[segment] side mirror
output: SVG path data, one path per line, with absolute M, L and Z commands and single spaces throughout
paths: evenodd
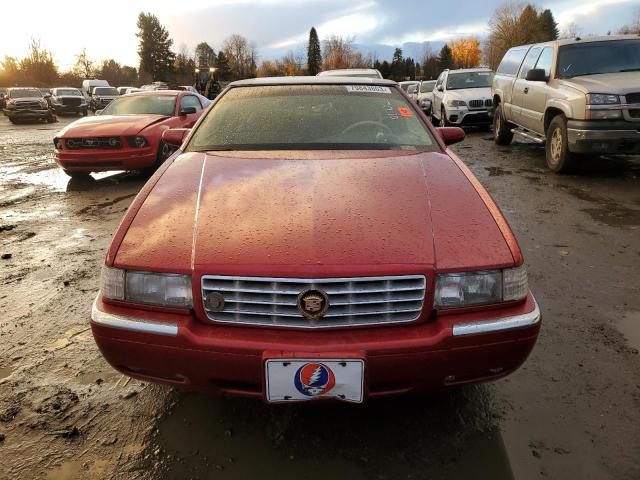
M 183 107 L 180 109 L 179 116 L 185 116 L 191 114 L 193 114 L 197 112 L 196 107 Z
M 185 138 L 190 131 L 190 129 L 182 128 L 172 128 L 164 131 L 162 135 L 162 140 L 166 143 L 177 147 L 181 146 Z M 194 110 L 195 112 L 195 107 L 187 107 Z
M 546 75 L 546 73 L 544 69 L 532 69 L 527 72 L 525 79 L 528 81 L 542 82 L 546 82 L 548 79 Z
M 457 143 L 463 141 L 465 137 L 465 133 L 463 129 L 458 127 L 440 127 L 436 129 L 446 146 Z
M 53 96 L 52 95 L 51 93 L 46 93 L 45 95 L 44 93 L 44 98 L 47 99 Z
M 437 91 L 442 92 L 444 91 L 444 88 L 442 84 L 441 84 L 436 87 Z

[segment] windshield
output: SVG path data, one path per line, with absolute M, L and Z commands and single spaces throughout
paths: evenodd
M 566 45 L 559 48 L 557 67 L 557 78 L 570 78 L 576 76 L 596 74 L 614 73 L 640 70 L 640 40 L 626 40 L 594 42 Z
M 450 73 L 447 78 L 446 88 L 449 90 L 491 87 L 493 76 L 493 72 L 485 71 L 480 72 Z
M 431 81 L 426 81 L 421 83 L 420 88 L 420 93 L 427 93 L 432 92 L 435 86 L 436 82 L 435 80 Z
M 118 95 L 118 92 L 116 88 L 112 87 L 97 87 L 93 90 L 94 95 Z
M 79 90 L 75 89 L 56 89 L 56 95 L 61 96 L 82 96 L 81 92 Z
M 124 96 L 113 101 L 103 110 L 102 115 L 124 115 L 147 114 L 154 114 L 166 116 L 174 116 L 176 97 L 172 95 L 138 95 L 136 96 Z
M 30 98 L 34 97 L 41 98 L 42 94 L 39 90 L 34 88 L 35 89 L 21 89 L 9 90 L 9 98 Z
M 425 124 L 421 121 L 413 107 L 395 88 L 369 85 L 280 85 L 232 88 L 216 104 L 196 130 L 188 147 L 191 151 L 221 150 L 336 149 L 383 149 L 436 150 L 435 143 Z
M 418 84 L 418 82 L 410 83 L 412 82 L 408 82 L 404 83 L 400 83 L 399 85 L 403 91 L 404 90 L 406 93 L 410 87 Z

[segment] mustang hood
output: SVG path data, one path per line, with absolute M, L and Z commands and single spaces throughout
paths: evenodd
M 453 160 L 439 153 L 368 152 L 274 152 L 202 154 L 182 154 L 161 177 L 137 212 L 117 251 L 114 264 L 129 269 L 274 276 L 281 275 L 362 274 L 398 270 L 409 272 L 434 268 L 494 267 L 513 263 L 509 248 L 484 202 Z
M 137 134 L 145 128 L 169 117 L 158 115 L 124 115 L 120 116 L 100 115 L 80 119 L 70 124 L 59 133 L 58 137 L 102 136 L 117 135 L 128 136 Z

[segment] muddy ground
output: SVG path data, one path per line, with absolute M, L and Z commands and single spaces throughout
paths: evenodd
M 147 179 L 135 173 L 99 174 L 89 182 L 70 181 L 52 162 L 52 137 L 70 118 L 61 118 L 60 124 L 12 125 L 0 115 L 0 467 L 0 479 L 214 478 L 241 479 L 262 478 L 333 479 L 528 478 L 640 479 L 640 245 L 640 159 L 610 159 L 587 163 L 575 175 L 557 176 L 545 170 L 543 150 L 531 144 L 515 143 L 510 147 L 495 147 L 488 133 L 473 132 L 455 150 L 497 199 L 521 242 L 529 268 L 531 285 L 543 310 L 544 322 L 539 342 L 525 366 L 509 378 L 494 383 L 418 398 L 377 401 L 360 407 L 338 404 L 271 407 L 254 400 L 210 397 L 131 380 L 112 370 L 102 359 L 92 339 L 88 323 L 90 307 L 97 290 L 98 272 L 111 236 L 129 203 Z

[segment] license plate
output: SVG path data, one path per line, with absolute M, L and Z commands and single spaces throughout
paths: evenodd
M 267 401 L 272 402 L 303 401 L 325 398 L 332 398 L 355 403 L 362 403 L 363 399 L 364 371 L 364 361 L 353 359 L 348 360 L 334 359 L 329 360 L 315 359 L 270 359 L 265 361 L 266 391 Z

